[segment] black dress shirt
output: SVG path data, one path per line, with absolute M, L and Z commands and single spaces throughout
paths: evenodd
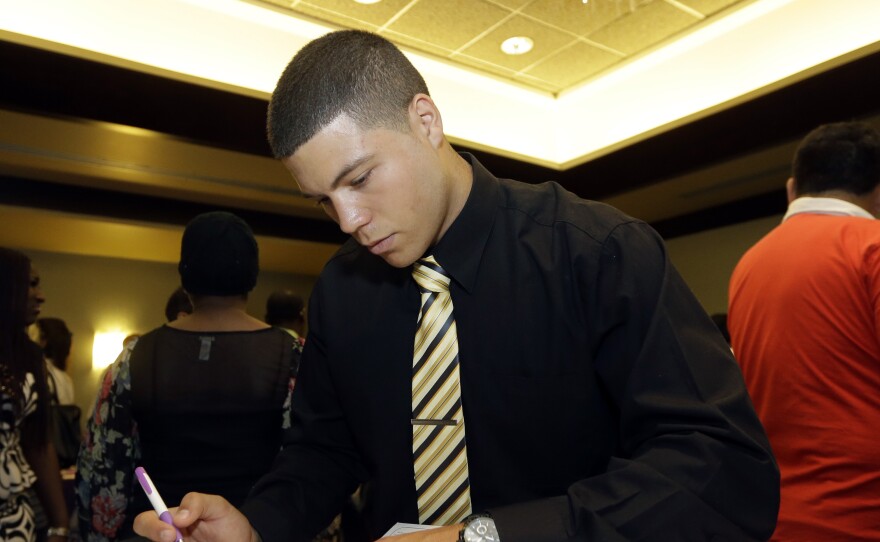
M 494 177 L 469 155 L 475 179 L 464 209 L 431 253 L 452 277 L 451 293 L 458 332 L 462 394 L 473 509 L 493 514 L 503 542 L 551 542 L 571 540 L 747 540 L 768 538 L 774 527 L 778 504 L 778 469 L 727 344 L 666 257 L 663 241 L 649 226 L 603 204 L 582 200 L 553 183 L 534 186 Z M 243 511 L 266 542 L 307 540 L 327 524 L 359 482 L 364 482 L 364 513 L 369 533 L 376 539 L 395 522 L 418 522 L 412 460 L 410 396 L 413 346 L 420 296 L 409 269 L 395 269 L 351 240 L 340 249 L 323 270 L 310 298 L 310 327 L 294 399 L 294 429 L 272 472 L 257 485 Z

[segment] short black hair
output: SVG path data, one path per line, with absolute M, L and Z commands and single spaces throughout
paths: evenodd
M 181 285 L 170 296 L 165 307 L 165 314 L 167 322 L 172 322 L 178 318 L 179 313 L 184 312 L 190 315 L 193 311 L 192 303 L 187 293 Z
M 799 145 L 793 163 L 792 175 L 795 180 L 797 195 L 814 195 L 837 190 L 843 191 L 856 195 L 864 195 L 875 189 L 880 182 L 880 133 L 869 124 L 862 122 L 841 122 L 822 125 L 810 132 Z
M 272 95 L 268 109 L 267 128 L 268 139 L 275 158 L 282 159 L 288 157 L 341 114 L 345 113 L 361 128 L 391 128 L 407 131 L 409 127 L 407 113 L 412 98 L 419 93 L 429 94 L 423 78 L 401 51 L 391 42 L 376 34 L 358 30 L 344 30 L 330 33 L 310 42 L 295 55 L 282 74 Z
M 44 341 L 43 352 L 45 357 L 51 360 L 55 366 L 62 370 L 66 370 L 67 366 L 67 360 L 69 356 L 72 343 L 72 334 L 63 319 L 48 317 L 37 319 L 36 324 L 39 329 L 41 342 Z
M 286 322 L 293 322 L 299 319 L 303 319 L 304 300 L 293 292 L 289 290 L 275 291 L 267 298 L 265 321 L 271 325 L 276 326 Z
M 215 211 L 198 215 L 187 224 L 182 237 L 180 257 L 178 268 L 183 288 L 190 294 L 196 296 L 236 296 L 245 295 L 255 287 L 259 271 L 259 254 L 257 242 L 249 225 L 243 220 L 232 213 L 221 211 Z

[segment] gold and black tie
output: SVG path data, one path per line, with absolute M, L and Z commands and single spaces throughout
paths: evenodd
M 413 276 L 423 294 L 414 349 L 412 387 L 412 416 L 414 469 L 420 524 L 450 525 L 458 522 L 471 513 L 464 420 L 461 400 L 457 335 L 449 287 L 450 279 L 433 257 L 429 256 L 414 263 Z

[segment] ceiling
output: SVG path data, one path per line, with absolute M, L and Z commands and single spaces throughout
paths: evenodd
M 385 0 L 372 4 L 361 4 L 347 0 L 266 0 L 271 4 L 285 9 L 296 16 L 312 18 L 341 27 L 361 29 L 377 33 L 402 46 L 540 90 L 558 93 L 614 67 L 740 6 L 747 4 L 749 0 L 571 0 Z M 501 49 L 502 41 L 515 36 L 529 37 L 534 43 L 534 48 L 526 54 L 506 55 Z
M 374 29 L 399 43 L 422 71 L 443 113 L 450 139 L 458 149 L 474 153 L 496 175 L 535 183 L 553 179 L 583 197 L 605 201 L 652 224 L 666 239 L 784 211 L 783 185 L 795 144 L 808 130 L 823 122 L 857 118 L 880 124 L 880 77 L 880 3 L 873 0 L 753 0 L 589 0 L 388 0 L 365 7 L 350 0 L 253 1 L 231 0 L 76 0 L 33 0 L 28 3 L 0 0 L 0 157 L 0 245 L 99 256 L 174 262 L 183 225 L 198 212 L 222 208 L 241 214 L 259 236 L 264 269 L 315 275 L 345 237 L 311 204 L 302 198 L 283 167 L 270 157 L 263 130 L 268 93 L 293 51 L 311 38 L 338 26 Z M 507 61 L 494 50 L 508 30 L 536 38 L 533 61 Z M 586 54 L 594 48 L 623 53 L 601 68 Z M 734 29 L 717 39 L 706 33 L 719 25 Z M 785 69 L 771 74 L 762 63 L 768 59 Z M 668 22 L 684 14 L 694 19 L 679 27 Z M 172 17 L 168 10 L 179 6 L 196 12 Z M 817 54 L 796 40 L 804 38 L 820 46 Z M 597 22 L 577 23 L 583 12 L 596 16 Z M 648 123 L 614 131 L 634 118 Z M 797 31 L 785 38 L 780 18 Z M 155 56 L 164 45 L 172 54 L 167 60 Z M 835 42 L 842 29 L 851 42 Z M 707 98 L 714 87 L 729 93 Z M 740 87 L 753 74 L 764 78 Z M 112 29 L 128 39 L 105 36 Z M 122 50 L 135 43 L 142 51 Z

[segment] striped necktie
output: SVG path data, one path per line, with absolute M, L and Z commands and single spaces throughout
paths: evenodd
M 465 430 L 460 388 L 457 334 L 449 288 L 450 279 L 433 257 L 429 256 L 414 263 L 413 276 L 422 293 L 420 311 L 414 349 L 412 387 L 412 415 L 414 468 L 420 524 L 450 525 L 458 522 L 471 513 L 471 507 L 465 439 Z

